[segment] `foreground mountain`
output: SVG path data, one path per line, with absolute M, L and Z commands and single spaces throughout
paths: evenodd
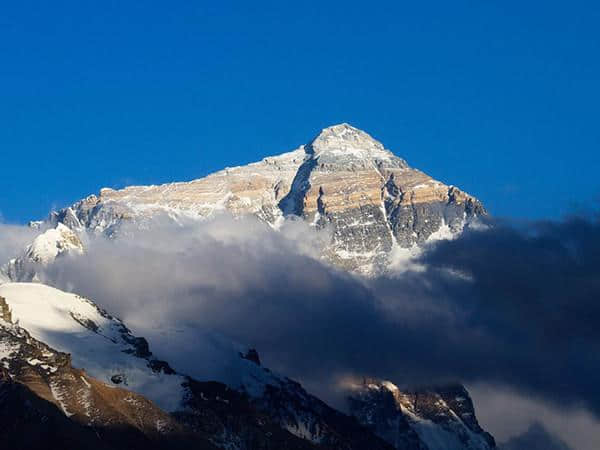
M 31 334 L 34 338 L 60 351 L 69 353 L 76 367 L 84 368 L 92 376 L 109 385 L 120 386 L 146 396 L 167 411 L 178 409 L 185 394 L 181 386 L 185 379 L 175 374 L 167 364 L 153 358 L 145 339 L 133 336 L 130 331 L 119 319 L 115 318 L 89 300 L 74 294 L 70 294 L 41 284 L 33 283 L 9 283 L 0 285 L 0 295 L 10 309 L 12 319 Z
M 290 433 L 252 406 L 246 396 L 231 390 L 221 383 L 207 382 L 200 383 L 186 377 L 180 387 L 186 390 L 186 398 L 177 412 L 168 413 L 143 396 L 115 386 L 120 383 L 104 383 L 92 377 L 85 370 L 73 368 L 70 354 L 57 351 L 31 336 L 25 329 L 13 323 L 10 308 L 4 299 L 0 298 L 0 415 L 3 425 L 0 429 L 0 443 L 15 449 L 47 448 L 158 449 L 288 449 L 301 450 L 318 448 L 309 442 Z M 377 439 L 373 437 L 374 444 L 377 449 Z
M 173 370 L 168 363 L 154 358 L 145 339 L 133 336 L 123 323 L 98 307 L 90 300 L 37 283 L 9 283 L 0 285 L 0 363 L 9 371 L 5 379 L 28 387 L 35 395 L 60 407 L 65 415 L 86 426 L 107 428 L 136 426 L 138 431 L 156 441 L 161 433 L 179 442 L 191 432 L 193 440 L 199 436 L 201 442 L 210 442 L 217 447 L 233 449 L 277 448 L 385 449 L 390 447 L 352 418 L 336 411 L 305 391 L 298 383 L 276 374 L 261 366 L 257 353 L 252 351 L 240 355 L 234 346 L 223 350 L 223 360 L 230 359 L 235 352 L 237 377 L 241 382 L 233 389 L 218 381 L 202 382 Z M 85 368 L 85 372 L 74 367 Z
M 347 124 L 341 124 L 324 129 L 313 140 L 293 151 L 240 167 L 228 168 L 198 180 L 154 186 L 133 186 L 119 190 L 105 189 L 51 215 L 50 223 L 61 223 L 73 230 L 87 230 L 108 235 L 117 234 L 122 222 L 133 222 L 146 227 L 159 215 L 165 215 L 174 220 L 185 218 L 202 219 L 227 210 L 236 216 L 255 215 L 276 229 L 287 216 L 300 217 L 319 228 L 328 227 L 332 237 L 323 257 L 336 265 L 351 271 L 371 275 L 386 271 L 388 266 L 410 249 L 431 239 L 450 237 L 479 215 L 486 213 L 478 200 L 455 187 L 446 185 L 413 168 L 366 133 Z
M 87 299 L 36 283 L 10 283 L 0 285 L 0 362 L 10 373 L 9 380 L 25 385 L 36 395 L 57 405 L 65 415 L 83 425 L 110 428 L 115 422 L 127 427 L 129 418 L 143 435 L 156 440 L 156 433 L 174 434 L 180 442 L 183 431 L 221 448 L 311 448 L 315 446 L 334 449 L 388 448 L 441 450 L 458 448 L 487 450 L 494 447 L 493 439 L 478 426 L 472 404 L 464 388 L 458 387 L 416 392 L 402 391 L 390 383 L 369 382 L 351 387 L 349 392 L 351 413 L 357 420 L 333 409 L 304 390 L 300 384 L 272 372 L 262 366 L 257 352 L 252 350 L 240 354 L 235 346 L 223 350 L 222 361 L 230 360 L 235 355 L 236 363 L 228 365 L 240 382 L 232 384 L 231 379 L 203 382 L 175 371 L 168 362 L 155 359 L 145 339 L 133 336 L 126 325 Z M 136 419 L 135 413 L 143 415 L 144 420 Z M 72 366 L 86 368 L 84 372 Z
M 103 383 L 92 377 L 83 370 L 74 368 L 70 354 L 59 352 L 33 337 L 27 330 L 14 323 L 10 306 L 0 296 L 0 415 L 2 426 L 0 430 L 0 443 L 12 444 L 12 448 L 48 448 L 63 445 L 75 445 L 96 448 L 158 448 L 168 441 L 173 444 L 196 443 L 199 448 L 216 448 L 201 436 L 187 437 L 183 428 L 168 414 L 139 394 Z

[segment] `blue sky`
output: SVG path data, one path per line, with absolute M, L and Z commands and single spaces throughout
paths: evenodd
M 116 1 L 8 2 L 0 14 L 0 212 L 5 222 L 23 222 L 45 216 L 51 208 L 66 205 L 105 186 L 156 183 L 197 178 L 224 167 L 248 162 L 296 147 L 330 124 L 348 122 L 367 131 L 416 167 L 445 182 L 457 185 L 479 197 L 494 215 L 523 218 L 558 217 L 570 211 L 595 208 L 600 190 L 600 81 L 600 7 L 597 2 L 526 2 L 508 1 L 348 2 L 128 2 Z

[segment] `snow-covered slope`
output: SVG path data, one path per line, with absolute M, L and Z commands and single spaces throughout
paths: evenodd
M 75 294 L 65 292 L 40 283 L 5 283 L 0 286 L 0 296 L 8 306 L 13 321 L 26 330 L 35 338 L 58 350 L 72 354 L 73 366 L 84 368 L 92 376 L 109 384 L 122 386 L 144 395 L 169 412 L 180 409 L 186 393 L 181 386 L 185 379 L 182 375 L 174 374 L 170 366 L 158 365 L 152 357 L 148 344 L 144 338 L 134 337 L 123 322 L 100 308 L 90 300 Z M 290 381 L 272 372 L 244 356 L 243 347 L 221 337 L 211 354 L 220 366 L 210 374 L 212 380 L 222 382 L 254 398 L 262 398 L 267 388 L 286 389 Z M 202 370 L 195 374 L 193 370 L 186 374 L 201 379 L 207 372 Z M 157 369 L 165 366 L 167 371 Z
M 152 358 L 145 340 L 134 336 L 120 320 L 111 316 L 90 301 L 77 295 L 68 293 L 37 283 L 7 283 L 0 285 L 0 297 L 4 298 L 10 309 L 13 321 L 25 329 L 35 338 L 60 351 L 70 353 L 75 367 L 83 368 L 92 376 L 111 385 L 124 387 L 145 396 L 167 411 L 174 411 L 180 407 L 185 392 L 181 386 L 184 380 L 182 376 L 165 372 Z
M 95 379 L 83 370 L 72 367 L 70 354 L 59 352 L 33 337 L 23 328 L 12 321 L 4 300 L 0 297 L 0 409 L 5 409 L 8 396 L 18 388 L 14 384 L 24 385 L 31 391 L 26 404 L 30 409 L 34 408 L 35 396 L 53 404 L 67 417 L 83 425 L 102 428 L 110 425 L 125 428 L 132 428 L 150 435 L 160 435 L 181 429 L 170 416 L 144 397 L 126 390 L 107 385 Z M 24 424 L 31 412 L 24 417 L 15 417 L 16 424 Z M 46 443 L 46 448 L 52 448 L 52 443 Z M 3 442 L 1 433 L 0 442 Z

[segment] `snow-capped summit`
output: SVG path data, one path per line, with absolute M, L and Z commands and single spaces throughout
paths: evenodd
M 485 214 L 482 204 L 475 198 L 455 187 L 438 181 L 410 166 L 365 132 L 344 123 L 323 129 L 314 139 L 292 151 L 244 166 L 228 168 L 197 180 L 154 186 L 133 186 L 118 190 L 106 189 L 52 215 L 50 222 L 110 235 L 118 232 L 122 222 L 132 222 L 147 227 L 157 215 L 164 215 L 176 221 L 183 217 L 201 220 L 227 210 L 235 216 L 254 215 L 276 229 L 286 216 L 296 215 L 318 228 L 328 227 L 332 231 L 331 240 L 323 256 L 331 263 L 351 271 L 368 275 L 384 272 L 393 264 L 398 249 L 412 249 L 430 239 L 455 235 L 476 217 Z
M 310 142 L 305 147 L 307 154 L 312 154 L 316 157 L 328 155 L 332 158 L 337 157 L 372 158 L 380 158 L 387 159 L 394 156 L 392 152 L 384 148 L 383 144 L 371 137 L 369 134 L 346 123 L 331 126 L 324 129 Z
M 46 267 L 62 255 L 69 253 L 75 255 L 84 253 L 84 246 L 77 234 L 63 223 L 58 223 L 55 228 L 51 228 L 36 237 L 31 244 L 26 247 L 21 255 L 7 263 L 2 269 L 9 279 L 15 281 L 39 281 L 38 270 L 41 267 Z
M 47 264 L 52 262 L 60 255 L 66 252 L 75 252 L 79 253 L 83 251 L 83 245 L 77 235 L 69 228 L 60 222 L 54 229 L 50 229 L 45 232 L 34 239 L 33 243 L 26 249 L 25 254 L 32 262 L 43 264 Z

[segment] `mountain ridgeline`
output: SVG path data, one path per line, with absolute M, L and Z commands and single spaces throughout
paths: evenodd
M 455 187 L 446 185 L 413 168 L 366 133 L 344 123 L 324 129 L 313 140 L 295 150 L 244 166 L 228 168 L 197 180 L 154 186 L 133 186 L 118 190 L 105 189 L 53 214 L 50 219 L 53 224 L 62 223 L 73 230 L 85 230 L 110 235 L 116 233 L 124 222 L 149 223 L 158 212 L 174 217 L 207 218 L 226 210 L 236 216 L 255 215 L 276 229 L 286 216 L 297 216 L 318 227 L 330 227 L 332 236 L 324 256 L 335 265 L 350 271 L 368 275 L 385 272 L 393 257 L 395 250 L 412 248 L 429 240 L 449 237 L 459 232 L 475 218 L 486 213 L 480 201 Z

